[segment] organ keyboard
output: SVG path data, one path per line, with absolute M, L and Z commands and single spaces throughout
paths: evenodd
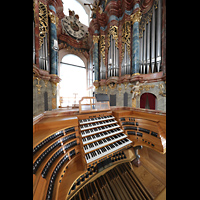
M 129 110 L 120 110 L 112 111 L 104 108 L 99 110 L 93 104 L 89 106 L 90 110 L 83 109 L 72 116 L 63 116 L 62 120 L 54 117 L 45 118 L 42 123 L 38 123 L 34 129 L 33 146 L 33 188 L 34 200 L 43 199 L 56 199 L 63 200 L 74 199 L 73 196 L 85 185 L 96 178 L 97 173 L 102 173 L 103 177 L 105 170 L 109 170 L 116 165 L 128 162 L 137 161 L 138 157 L 135 147 L 142 145 L 146 146 L 161 153 L 166 153 L 165 116 L 144 114 Z M 127 174 L 122 174 L 122 177 L 127 176 Z M 129 185 L 129 182 L 125 182 Z M 126 199 L 124 197 L 120 199 Z
M 85 116 L 88 118 L 84 119 L 79 119 L 80 134 L 82 138 L 83 150 L 84 158 L 86 162 L 86 164 L 90 166 L 98 163 L 110 157 L 116 152 L 120 151 L 129 147 L 132 142 L 132 141 L 127 138 L 127 136 L 120 127 L 120 126 L 113 115 L 110 115 L 110 112 L 104 112 L 103 116 L 96 117 L 90 116 Z

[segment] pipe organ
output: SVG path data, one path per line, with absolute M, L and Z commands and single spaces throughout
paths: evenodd
M 126 5 L 126 10 L 117 15 L 114 11 L 112 12 L 109 10 L 112 5 L 116 5 L 112 8 L 115 9 L 117 5 L 112 2 L 106 3 L 102 3 L 102 7 L 107 8 L 107 15 L 109 12 L 108 21 L 105 17 L 106 14 L 102 14 L 94 15 L 91 23 L 90 24 L 89 31 L 91 35 L 100 36 L 98 37 L 104 36 L 100 41 L 100 45 L 99 52 L 97 56 L 100 61 L 98 69 L 100 73 L 98 81 L 106 79 L 106 80 L 112 77 L 121 77 L 125 75 L 132 75 L 133 68 L 132 63 L 133 59 L 139 60 L 139 71 L 134 72 L 137 74 L 147 74 L 154 73 L 162 71 L 161 63 L 162 59 L 161 49 L 162 47 L 161 43 L 162 13 L 162 0 L 155 0 L 150 2 L 148 6 L 144 7 L 141 1 L 140 5 L 136 3 L 133 9 L 128 10 L 129 5 Z M 134 22 L 139 22 L 139 52 L 139 56 L 140 57 L 136 58 L 135 52 L 131 49 L 131 45 L 134 46 L 137 42 L 133 40 L 134 31 L 132 29 Z M 138 15 L 134 15 L 141 11 L 141 17 Z M 104 44 L 104 48 L 101 48 L 102 41 Z M 102 56 L 104 53 L 105 57 Z
M 90 35 L 94 38 L 100 38 L 92 42 L 90 49 L 89 54 L 93 56 L 93 62 L 95 67 L 93 84 L 95 87 L 95 93 L 107 93 L 110 97 L 110 102 L 112 106 L 120 106 L 125 105 L 125 92 L 128 93 L 128 102 L 126 105 L 140 108 L 140 100 L 142 93 L 133 101 L 131 98 L 131 87 L 136 84 L 136 81 L 142 82 L 146 81 L 149 83 L 154 82 L 154 90 L 145 90 L 154 94 L 158 100 L 155 109 L 157 109 L 165 111 L 165 108 L 161 108 L 166 101 L 157 97 L 161 94 L 159 91 L 159 84 L 165 84 L 166 73 L 165 58 L 165 42 L 163 45 L 161 33 L 165 34 L 164 24 L 165 22 L 165 1 L 163 6 L 163 0 L 155 0 L 134 2 L 133 0 L 128 1 L 124 1 L 99 1 L 99 6 L 102 7 L 102 12 L 96 11 L 96 14 L 93 14 L 88 30 Z M 121 84 L 125 84 L 123 88 Z M 122 95 L 123 89 L 124 88 L 124 92 Z M 161 80 L 164 83 L 160 83 Z

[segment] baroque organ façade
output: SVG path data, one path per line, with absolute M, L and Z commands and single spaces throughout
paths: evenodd
M 131 87 L 138 81 L 142 82 L 147 81 L 150 83 L 154 82 L 155 88 L 147 92 L 154 94 L 156 101 L 155 109 L 165 111 L 165 96 L 159 95 L 159 88 L 161 84 L 165 90 L 166 70 L 165 46 L 166 32 L 165 28 L 166 18 L 165 1 L 162 0 L 142 1 L 122 0 L 124 1 L 98 1 L 101 9 L 97 9 L 92 15 L 92 19 L 89 26 L 89 32 L 93 39 L 93 43 L 89 51 L 90 59 L 88 69 L 93 69 L 94 73 L 94 79 L 95 93 L 107 93 L 110 97 L 110 102 L 112 106 L 132 106 L 137 108 L 141 108 L 140 101 L 141 95 L 146 92 L 142 90 L 140 96 L 133 103 L 131 97 Z M 149 84 L 150 89 L 152 84 Z

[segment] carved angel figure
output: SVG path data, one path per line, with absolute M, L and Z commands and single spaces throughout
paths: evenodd
M 139 81 L 137 81 L 135 86 L 134 84 L 133 87 L 131 91 L 132 93 L 132 99 L 136 98 L 140 93 L 140 92 L 139 90 L 140 86 L 142 86 L 148 82 L 146 81 L 143 83 L 139 83 Z
M 97 11 L 98 12 L 100 8 L 99 9 L 100 1 L 101 0 L 96 0 L 91 4 L 84 3 L 84 5 L 88 5 L 91 11 L 92 11 L 92 16 L 93 16 L 94 13 L 95 15 Z M 91 18 L 92 18 L 92 17 L 91 17 Z

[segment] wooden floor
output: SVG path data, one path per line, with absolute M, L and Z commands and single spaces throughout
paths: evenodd
M 154 198 L 155 198 L 165 189 L 166 185 L 166 154 L 161 154 L 149 148 L 145 147 L 142 148 L 144 149 L 139 150 L 141 165 L 140 167 L 133 166 L 134 171 L 136 175 L 142 183 L 144 185 Z M 167 197 L 163 198 L 162 196 L 162 200 L 163 200 Z

